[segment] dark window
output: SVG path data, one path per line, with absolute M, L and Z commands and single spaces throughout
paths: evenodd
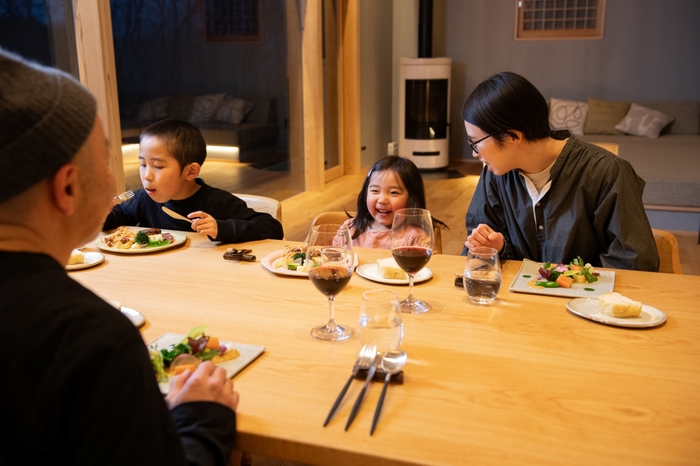
M 261 41 L 261 35 L 260 0 L 202 0 L 204 7 L 205 34 L 208 41 Z

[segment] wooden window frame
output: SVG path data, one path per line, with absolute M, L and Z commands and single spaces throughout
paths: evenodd
M 606 0 L 593 0 L 596 4 L 589 6 L 591 0 L 515 0 L 515 25 L 514 40 L 558 40 L 581 39 L 603 39 L 605 13 L 605 6 Z M 525 2 L 543 4 L 544 9 L 556 14 L 556 11 L 564 11 L 568 8 L 596 9 L 595 19 L 596 23 L 595 28 L 556 28 L 556 24 L 550 29 L 524 30 L 525 18 Z M 557 22 L 557 17 L 549 18 L 544 17 L 542 22 Z M 574 21 L 577 19 L 569 19 L 565 17 L 558 20 L 561 22 Z M 586 5 L 579 5 L 582 1 Z

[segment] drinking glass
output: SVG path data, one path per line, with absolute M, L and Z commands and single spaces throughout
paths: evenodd
M 392 254 L 400 268 L 408 274 L 409 280 L 409 297 L 400 303 L 402 313 L 420 313 L 429 311 L 431 307 L 428 303 L 416 300 L 413 293 L 414 277 L 428 262 L 432 254 L 434 245 L 434 233 L 431 216 L 428 210 L 416 208 L 406 208 L 395 211 L 391 234 L 391 246 Z
M 337 324 L 334 317 L 334 299 L 347 285 L 352 275 L 354 258 L 352 247 L 352 242 L 348 228 L 337 224 L 322 224 L 314 227 L 310 233 L 307 248 L 307 256 L 304 264 L 307 268 L 309 278 L 316 288 L 328 298 L 330 317 L 328 323 L 312 329 L 311 334 L 315 338 L 332 341 L 348 339 L 353 333 L 353 329 Z
M 501 286 L 501 266 L 497 249 L 486 247 L 477 247 L 469 250 L 468 253 L 465 266 L 463 284 L 469 298 L 472 302 L 479 304 L 488 304 L 494 301 Z
M 400 308 L 398 296 L 395 292 L 383 289 L 367 290 L 363 293 L 358 326 L 358 331 L 361 343 L 364 345 L 368 344 L 377 346 L 377 351 L 382 354 L 389 350 L 398 349 L 403 338 L 403 325 L 400 313 Z

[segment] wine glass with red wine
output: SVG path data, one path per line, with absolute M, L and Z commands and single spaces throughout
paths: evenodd
M 309 278 L 316 288 L 328 298 L 330 317 L 328 323 L 312 329 L 311 335 L 318 339 L 334 341 L 348 339 L 353 333 L 352 328 L 337 324 L 334 317 L 334 299 L 343 290 L 350 280 L 353 270 L 354 257 L 351 237 L 348 228 L 337 224 L 325 224 L 314 227 L 309 236 L 305 265 L 308 270 Z
M 409 278 L 409 295 L 407 299 L 401 302 L 401 312 L 408 313 L 422 313 L 430 310 L 431 306 L 427 303 L 415 299 L 413 291 L 414 276 L 427 264 L 432 254 L 434 246 L 434 233 L 431 216 L 428 210 L 417 208 L 404 208 L 396 211 L 393 220 L 391 236 L 391 246 L 392 254 L 399 267 L 407 273 Z

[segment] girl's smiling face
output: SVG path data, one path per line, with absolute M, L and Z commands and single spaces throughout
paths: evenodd
M 370 226 L 374 230 L 382 230 L 391 229 L 395 211 L 406 207 L 409 196 L 408 192 L 401 179 L 393 172 L 388 170 L 371 173 L 367 194 L 367 207 L 374 220 Z

